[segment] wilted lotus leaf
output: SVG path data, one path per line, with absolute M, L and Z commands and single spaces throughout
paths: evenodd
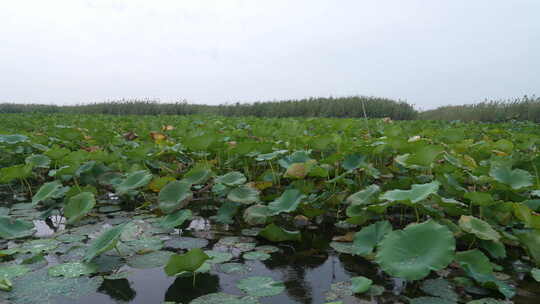
M 440 270 L 448 266 L 454 257 L 455 245 L 455 240 L 453 234 L 448 228 L 431 220 L 418 224 L 412 224 L 401 230 L 396 230 L 389 232 L 379 244 L 376 260 L 383 270 L 392 276 L 409 280 L 418 280 L 424 278 L 432 271 Z
M 250 225 L 265 225 L 270 215 L 270 211 L 266 205 L 262 205 L 258 204 L 257 205 L 253 205 L 245 209 L 243 214 L 243 218 L 246 223 Z
M 127 263 L 130 267 L 139 269 L 154 268 L 161 267 L 166 265 L 173 253 L 169 251 L 156 251 L 140 255 L 136 255 L 127 259 Z

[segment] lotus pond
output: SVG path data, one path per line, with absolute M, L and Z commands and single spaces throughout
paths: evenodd
M 0 300 L 7 303 L 401 303 L 405 304 L 456 303 L 538 303 L 540 292 L 540 126 L 524 122 L 492 124 L 454 122 L 283 118 L 275 119 L 180 116 L 132 116 L 16 114 L 0 116 Z

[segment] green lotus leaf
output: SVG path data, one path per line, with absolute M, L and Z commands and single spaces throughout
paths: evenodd
M 250 272 L 251 272 L 251 268 L 248 266 L 244 264 L 240 263 L 225 263 L 219 265 L 218 270 L 219 271 L 226 274 L 246 274 Z
M 51 161 L 51 159 L 45 155 L 39 154 L 32 154 L 25 159 L 25 163 L 32 166 L 34 168 L 49 168 Z
M 282 228 L 278 226 L 273 223 L 269 224 L 258 234 L 261 236 L 272 242 L 295 241 L 301 241 L 301 233 L 298 231 L 289 231 Z
M 21 276 L 25 274 L 31 270 L 27 266 L 21 265 L 3 265 L 1 266 L 0 267 L 0 279 L 6 279 L 11 280 Z
M 537 213 L 532 211 L 526 204 L 522 203 L 514 203 L 513 206 L 514 215 L 519 219 L 525 224 L 525 227 L 529 228 L 540 229 L 540 215 Z
M 492 205 L 496 203 L 491 195 L 491 194 L 483 192 L 468 192 L 464 194 L 464 198 L 468 199 L 474 204 L 480 206 L 487 206 Z
M 538 282 L 540 282 L 540 269 L 538 268 L 533 268 L 531 271 L 531 276 Z
M 35 195 L 33 196 L 32 201 L 32 205 L 36 205 L 40 202 L 55 197 L 58 193 L 58 192 L 62 187 L 62 186 L 61 182 L 57 181 L 52 181 L 54 182 L 49 182 L 42 185 Z
M 425 167 L 431 166 L 439 154 L 445 150 L 442 147 L 433 145 L 423 145 L 419 147 L 415 147 L 414 151 L 412 151 L 411 155 L 407 158 L 406 163 L 409 165 L 415 165 Z
M 230 261 L 233 257 L 232 253 L 212 250 L 205 250 L 207 251 L 203 251 L 212 259 L 207 260 L 206 263 L 214 264 L 218 264 L 223 263 Z
M 227 199 L 234 202 L 245 204 L 251 204 L 257 202 L 259 199 L 259 192 L 255 188 L 245 185 L 240 185 L 229 192 L 227 196 Z
M 497 241 L 500 239 L 500 235 L 497 231 L 492 228 L 490 224 L 482 220 L 472 216 L 466 216 L 464 215 L 460 217 L 459 224 L 460 228 L 466 232 L 473 234 L 477 237 L 482 240 L 486 240 Z
M 409 280 L 418 280 L 424 278 L 432 271 L 440 270 L 446 267 L 453 260 L 455 248 L 455 240 L 451 231 L 446 227 L 439 224 L 432 220 L 417 224 L 412 224 L 401 230 L 396 230 L 389 232 L 379 244 L 376 261 L 385 272 L 395 277 L 403 278 Z
M 238 203 L 226 201 L 220 207 L 215 218 L 216 221 L 223 224 L 233 224 L 234 222 L 233 217 L 234 219 L 234 217 L 238 211 L 239 207 Z
M 284 191 L 282 195 L 277 199 L 268 205 L 268 209 L 272 215 L 276 215 L 282 213 L 288 213 L 292 212 L 296 210 L 298 206 L 305 197 L 301 192 L 295 189 L 289 189 Z
M 116 192 L 120 195 L 126 194 L 131 191 L 136 189 L 147 185 L 152 179 L 152 174 L 145 170 L 141 170 L 128 174 L 127 176 L 121 183 L 116 186 Z
M 193 168 L 186 173 L 181 181 L 184 182 L 188 183 L 192 185 L 199 184 L 201 184 L 207 181 L 212 175 L 212 171 L 204 167 L 198 167 L 198 166 Z
M 29 177 L 32 173 L 32 165 L 30 164 L 20 164 L 22 165 L 17 165 L 13 166 L 0 168 L 0 183 L 8 183 L 12 181 L 17 179 L 21 179 Z
M 329 244 L 329 246 L 335 250 L 335 251 L 346 254 L 355 255 L 361 255 L 361 251 L 352 243 L 346 242 L 338 242 L 334 241 Z
M 138 269 L 144 269 L 162 267 L 167 264 L 170 258 L 174 253 L 169 251 L 156 251 L 140 255 L 136 255 L 127 259 L 127 263 L 130 267 Z
M 481 299 L 475 300 L 467 302 L 466 304 L 510 304 L 508 301 L 504 300 L 500 300 L 492 298 L 483 298 Z
M 159 208 L 165 213 L 171 213 L 178 209 L 182 207 L 182 203 L 187 200 L 191 198 L 193 193 L 191 191 L 191 184 L 179 181 L 173 181 L 168 184 L 160 191 L 158 199 L 159 203 Z
M 418 298 L 414 298 L 410 299 L 409 304 L 457 304 L 457 302 L 443 298 L 437 297 L 416 297 Z
M 88 275 L 97 272 L 98 268 L 95 264 L 87 263 L 75 262 L 71 262 L 73 263 L 69 263 L 59 264 L 48 268 L 48 275 L 55 277 L 62 276 L 68 278 L 73 278 L 78 277 L 84 275 Z
M 506 258 L 507 255 L 505 246 L 502 242 L 496 241 L 492 241 L 480 240 L 480 246 L 484 249 L 494 258 L 499 259 Z
M 78 302 L 76 299 L 96 292 L 103 282 L 103 278 L 98 276 L 90 278 L 86 276 L 73 278 L 59 277 L 49 277 L 47 268 L 27 274 L 13 281 L 13 289 L 9 295 L 10 302 L 15 303 L 35 304 L 50 303 L 56 303 L 59 297 L 67 298 L 71 302 Z
M 122 249 L 119 245 L 120 252 L 124 255 L 131 255 L 135 253 L 143 254 L 148 252 L 157 251 L 163 248 L 164 246 L 163 242 L 160 238 L 156 237 L 141 237 L 143 238 L 122 242 L 122 246 L 123 244 Z M 122 251 L 127 251 L 125 253 Z
M 0 216 L 0 238 L 5 239 L 13 239 L 25 237 L 32 235 L 35 232 L 33 223 L 18 219 L 13 219 L 8 216 Z
M 18 251 L 22 253 L 27 253 L 38 254 L 44 252 L 49 252 L 53 250 L 59 246 L 60 242 L 56 240 L 52 239 L 37 239 L 35 240 L 27 241 L 18 248 Z
M 478 282 L 483 284 L 483 286 L 494 289 L 497 289 L 508 298 L 515 296 L 515 289 L 511 286 L 499 280 L 494 276 L 493 269 L 493 265 L 490 263 L 489 258 L 477 249 L 471 250 L 456 253 L 456 260 L 467 274 L 469 276 Z
M 358 277 L 352 277 L 351 280 L 351 288 L 354 294 L 355 293 L 364 293 L 368 291 L 372 285 L 373 281 L 365 277 L 361 276 L 356 276 Z
M 228 293 L 217 292 L 219 293 L 214 293 L 201 296 L 197 298 L 190 302 L 190 304 L 260 304 L 256 297 L 248 296 L 242 296 L 227 294 Z
M 159 223 L 160 226 L 166 228 L 170 229 L 183 225 L 184 222 L 193 218 L 193 214 L 192 214 L 191 210 L 179 210 L 165 216 Z
M 283 282 L 275 281 L 270 277 L 255 276 L 242 279 L 238 282 L 236 286 L 241 290 L 251 296 L 260 297 L 264 297 L 277 295 L 281 293 L 285 290 L 285 286 Z
M 448 280 L 441 278 L 435 279 L 430 279 L 423 282 L 421 286 L 421 290 L 427 294 L 431 296 L 441 298 L 457 303 L 459 297 L 454 288 Z
M 515 234 L 519 240 L 523 248 L 527 251 L 529 255 L 536 264 L 538 266 L 540 266 L 540 230 L 531 230 L 529 231 L 519 231 L 515 232 Z
M 173 238 L 168 240 L 165 242 L 165 246 L 168 247 L 176 249 L 185 249 L 202 248 L 207 246 L 209 242 L 205 239 L 201 238 L 185 237 L 176 237 L 178 238 Z
M 262 246 L 258 246 L 254 249 L 257 251 L 264 252 L 269 254 L 277 252 L 281 251 L 280 250 L 278 247 L 270 245 L 260 245 Z
M 378 197 L 376 196 L 380 191 L 380 190 L 379 186 L 374 184 L 369 186 L 363 190 L 357 192 L 348 197 L 346 201 L 352 205 L 358 205 L 360 206 L 367 205 L 373 202 Z
M 261 261 L 269 259 L 271 256 L 267 253 L 259 251 L 253 251 L 245 253 L 241 256 L 246 260 L 261 260 Z
M 367 165 L 366 161 L 366 157 L 363 155 L 356 154 L 352 154 L 346 156 L 342 164 L 342 167 L 346 170 L 353 170 Z
M 230 172 L 224 175 L 220 176 L 219 176 L 215 179 L 215 183 L 222 184 L 229 186 L 237 186 L 243 184 L 247 181 L 247 178 L 242 173 L 234 171 L 235 172 Z
M 354 238 L 353 245 L 356 249 L 355 254 L 362 255 L 370 255 L 373 251 L 377 244 L 383 239 L 385 235 L 392 231 L 392 225 L 387 221 L 380 221 L 363 228 L 355 234 Z
M 171 256 L 164 269 L 166 274 L 169 276 L 173 276 L 179 274 L 183 272 L 195 272 L 198 268 L 202 266 L 206 260 L 211 259 L 208 255 L 204 253 L 204 251 L 198 248 L 194 248 L 183 254 L 174 254 Z
M 92 210 L 96 203 L 93 193 L 87 192 L 83 192 L 79 194 L 70 198 L 64 209 L 64 216 L 67 217 L 67 224 L 72 224 L 77 222 L 81 219 Z
M 533 176 L 528 172 L 524 170 L 520 169 L 516 169 L 512 170 L 510 166 L 497 164 L 493 164 L 488 174 L 497 181 L 510 186 L 513 189 L 519 189 L 533 185 Z
M 410 190 L 394 190 L 388 191 L 381 195 L 380 198 L 381 200 L 396 201 L 409 201 L 413 203 L 419 202 L 429 197 L 429 195 L 437 193 L 440 183 L 436 181 L 432 181 L 434 182 L 423 184 L 413 184 Z
M 28 141 L 28 137 L 24 135 L 17 134 L 14 134 L 10 135 L 0 135 L 0 143 L 13 144 L 21 143 L 24 142 Z
M 268 217 L 271 216 L 270 209 L 269 211 L 268 206 L 264 205 L 257 204 L 249 207 L 245 209 L 243 214 L 243 218 L 246 223 L 250 225 L 264 225 L 268 221 Z
M 114 227 L 110 228 L 102 233 L 99 237 L 92 241 L 86 251 L 83 261 L 90 262 L 94 258 L 99 255 L 114 248 L 116 245 L 124 229 L 129 223 L 120 224 Z

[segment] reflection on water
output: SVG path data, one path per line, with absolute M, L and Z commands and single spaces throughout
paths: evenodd
M 130 282 L 126 279 L 121 279 L 117 280 L 105 280 L 101 286 L 98 291 L 108 295 L 113 299 L 124 302 L 129 302 L 133 300 L 137 294 L 135 290 L 131 288 Z
M 220 279 L 217 275 L 211 274 L 198 274 L 195 279 L 195 286 L 193 286 L 193 276 L 177 277 L 172 285 L 167 290 L 165 294 L 165 301 L 170 301 L 178 303 L 188 303 L 192 300 L 203 295 L 220 291 Z

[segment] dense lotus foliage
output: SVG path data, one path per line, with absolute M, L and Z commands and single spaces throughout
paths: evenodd
M 503 303 L 514 298 L 522 283 L 540 279 L 540 126 L 524 122 L 492 124 L 427 121 L 408 121 L 314 118 L 236 118 L 212 116 L 134 116 L 17 114 L 0 116 L 0 245 L 0 286 L 2 297 L 17 303 L 37 303 L 28 293 L 40 286 L 30 275 L 40 278 L 54 289 L 47 296 L 65 291 L 75 298 L 78 284 L 88 294 L 104 281 L 129 276 L 114 266 L 124 264 L 140 269 L 161 267 L 168 276 L 189 276 L 195 289 L 198 275 L 214 269 L 249 274 L 246 266 L 231 259 L 240 255 L 245 260 L 267 260 L 280 251 L 279 246 L 291 246 L 304 241 L 306 231 L 317 231 L 329 223 L 336 228 L 331 248 L 358 261 L 368 261 L 381 270 L 380 275 L 386 281 L 401 279 L 423 293 L 409 303 Z M 211 293 L 197 299 L 192 303 L 218 303 L 220 299 L 236 303 L 258 303 L 262 298 L 281 294 L 286 286 L 270 277 L 247 276 L 236 283 L 241 295 Z M 196 216 L 212 223 L 233 226 L 245 236 L 224 236 L 207 251 L 208 240 L 174 235 L 191 223 Z M 328 299 L 339 301 L 344 295 L 378 297 L 386 290 L 371 277 L 357 276 L 348 281 L 332 284 Z M 35 235 L 34 219 L 64 218 L 64 229 L 45 239 Z M 44 256 L 50 253 L 60 254 L 60 264 L 48 265 Z M 110 218 L 111 225 L 87 225 L 94 220 Z M 122 218 L 107 215 L 123 213 Z

